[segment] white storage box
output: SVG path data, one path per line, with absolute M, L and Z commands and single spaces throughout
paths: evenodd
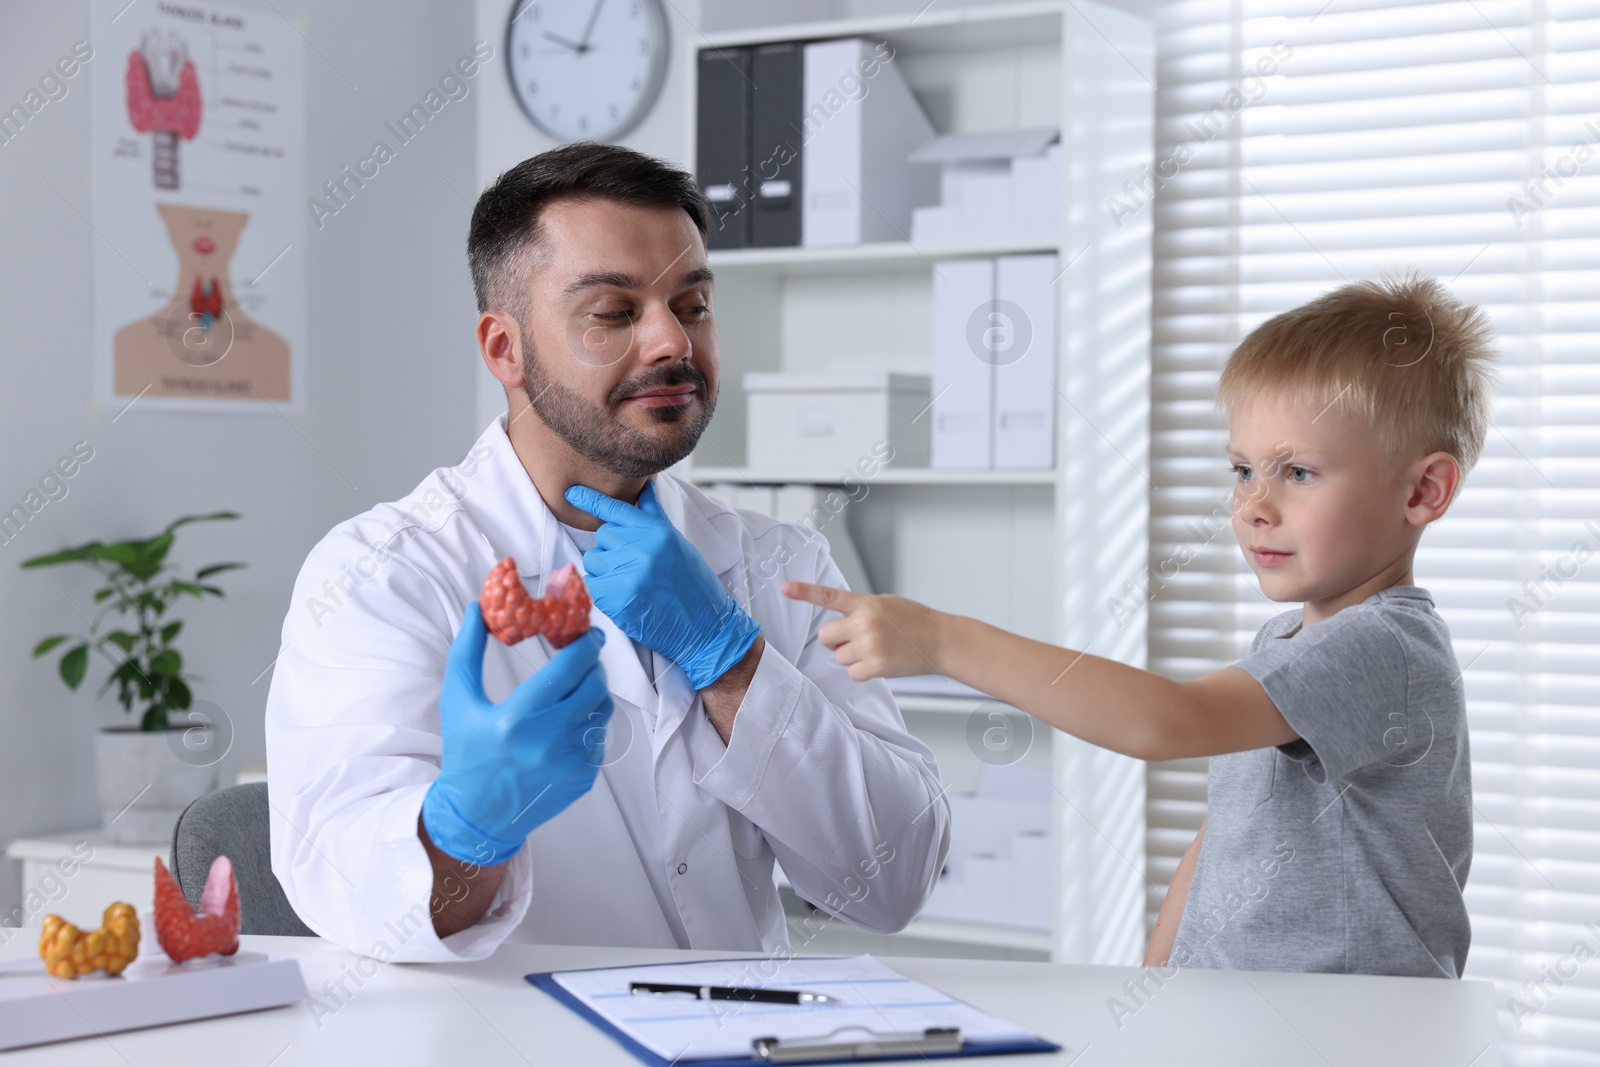
M 748 467 L 755 472 L 836 471 L 866 479 L 879 467 L 927 467 L 929 462 L 931 378 L 926 375 L 874 372 L 811 375 L 751 372 L 743 377 L 748 398 Z

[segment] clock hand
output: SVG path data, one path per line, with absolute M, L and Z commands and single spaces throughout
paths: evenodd
M 548 31 L 544 33 L 545 37 L 574 51 L 580 54 L 585 50 L 585 46 L 562 37 Z
M 589 50 L 589 40 L 600 10 L 605 0 L 596 0 L 587 22 L 579 47 L 580 53 Z

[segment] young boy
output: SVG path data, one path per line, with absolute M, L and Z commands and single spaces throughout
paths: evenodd
M 899 597 L 869 596 L 791 581 L 783 593 L 843 613 L 820 629 L 820 637 L 855 679 L 937 672 L 958 679 L 1089 742 L 1148 761 L 1210 756 L 1209 815 L 1174 875 L 1144 962 L 1148 965 L 1460 977 L 1471 937 L 1462 895 L 1473 849 L 1470 765 L 1461 674 L 1445 624 L 1411 570 L 1422 529 L 1443 516 L 1482 449 L 1488 425 L 1495 355 L 1486 318 L 1429 279 L 1411 276 L 1350 284 L 1264 323 L 1234 350 L 1220 378 L 1217 401 L 1229 417 L 1228 459 L 1236 477 L 1232 527 L 1267 599 L 1304 604 L 1265 623 L 1244 660 L 1196 679 L 1175 681 L 1107 659 L 1043 644 Z

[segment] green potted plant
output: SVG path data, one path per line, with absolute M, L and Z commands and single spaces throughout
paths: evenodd
M 32 652 L 36 659 L 63 647 L 57 672 L 68 688 L 77 691 L 88 671 L 91 654 L 100 654 L 112 666 L 100 694 L 114 686 L 126 712 L 139 715 L 137 725 L 103 728 L 96 738 L 97 781 L 105 832 L 112 841 L 155 842 L 166 840 L 178 815 L 189 802 L 212 789 L 215 778 L 214 760 L 202 766 L 183 758 L 182 746 L 171 740 L 174 733 L 196 729 L 192 723 L 173 724 L 172 715 L 190 708 L 193 700 L 182 656 L 175 644 L 184 622 L 166 615 L 181 597 L 223 597 L 224 592 L 208 580 L 243 563 L 217 563 L 198 569 L 191 578 L 181 577 L 167 560 L 178 529 L 192 522 L 238 519 L 233 511 L 180 517 L 152 537 L 111 542 L 94 541 L 28 559 L 20 565 L 26 569 L 72 564 L 88 565 L 102 575 L 106 583 L 93 594 L 99 608 L 88 624 L 88 635 L 58 634 L 42 638 Z M 117 628 L 104 629 L 101 622 L 115 614 Z

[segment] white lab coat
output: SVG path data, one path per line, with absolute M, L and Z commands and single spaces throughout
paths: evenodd
M 440 940 L 427 913 L 433 872 L 416 832 L 422 799 L 441 762 L 437 700 L 450 641 L 493 564 L 511 554 L 529 588 L 541 591 L 563 537 L 507 439 L 503 416 L 490 425 L 461 466 L 435 471 L 408 496 L 338 525 L 311 551 L 296 582 L 266 708 L 272 867 L 296 912 L 318 935 L 381 959 L 436 961 L 483 958 L 503 941 L 769 951 L 788 946 L 787 929 L 774 882 L 774 856 L 801 896 L 863 928 L 886 933 L 907 925 L 927 900 L 949 847 L 949 816 L 935 759 L 906 729 L 885 682 L 854 683 L 815 636 L 826 612 L 778 593 L 783 578 L 842 585 L 823 538 L 796 526 L 728 507 L 668 474 L 656 478 L 660 506 L 762 628 L 766 645 L 725 747 L 680 668 L 655 653 L 653 687 L 631 642 L 596 608 L 591 620 L 607 634 L 601 657 L 615 705 L 603 767 L 592 789 L 563 813 L 537 828 L 512 860 L 489 912 L 474 927 Z M 547 660 L 539 639 L 508 648 L 490 639 L 484 663 L 485 693 L 497 702 Z

